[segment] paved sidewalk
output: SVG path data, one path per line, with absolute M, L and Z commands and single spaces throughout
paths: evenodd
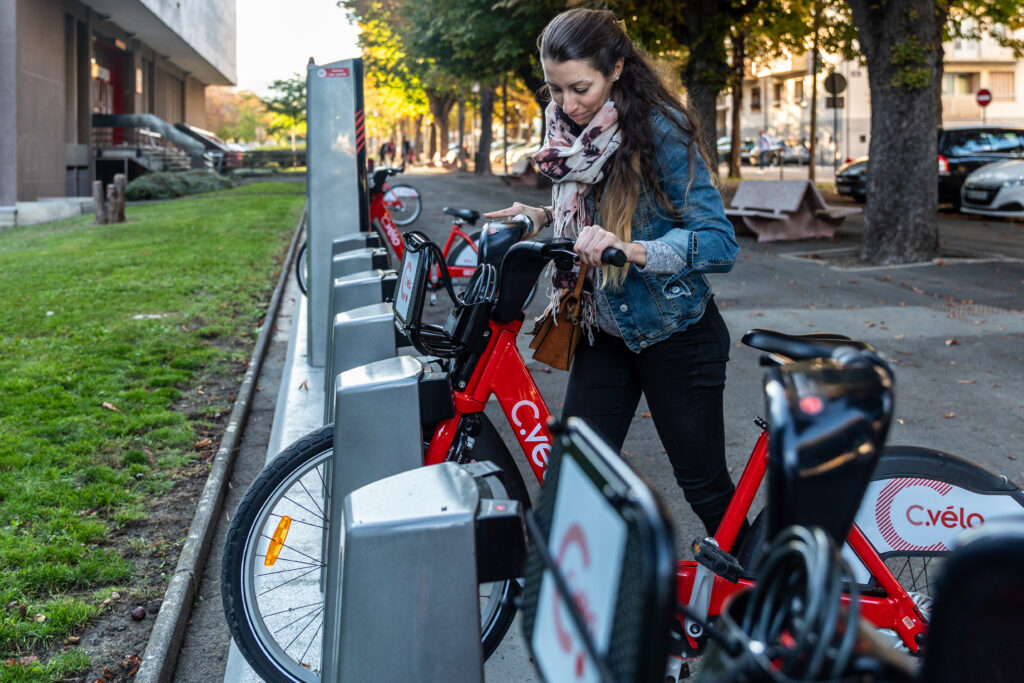
M 828 265 L 836 250 L 857 248 L 863 217 L 850 218 L 835 239 L 765 244 L 740 237 L 741 255 L 733 271 L 710 278 L 734 342 L 726 394 L 727 450 L 731 470 L 737 478 L 758 432 L 749 419 L 764 411 L 758 353 L 738 343 L 744 331 L 758 326 L 794 333 L 827 331 L 846 334 L 872 343 L 895 364 L 897 408 L 889 442 L 926 446 L 955 453 L 1003 474 L 1018 483 L 1024 480 L 1024 465 L 1014 446 L 1024 438 L 1024 259 L 1024 225 L 941 216 L 941 233 L 946 249 L 980 258 L 947 258 L 941 263 L 909 267 L 842 270 Z M 515 199 L 534 204 L 549 202 L 549 192 L 525 185 L 510 186 L 495 178 L 410 169 L 401 180 L 422 190 L 425 210 L 415 226 L 437 240 L 446 237 L 450 223 L 440 210 L 445 206 L 488 210 L 506 207 Z M 652 483 L 674 520 L 679 548 L 699 533 L 696 521 L 677 490 L 645 406 L 640 405 L 624 449 L 628 462 Z M 289 354 L 282 378 L 282 395 L 294 398 L 279 401 L 268 457 L 304 430 L 318 426 L 319 402 L 309 391 L 304 398 L 317 406 L 299 404 L 296 392 L 302 382 L 317 387 L 315 373 L 301 363 L 301 355 Z M 534 680 L 531 666 L 516 626 L 487 665 L 487 680 L 497 682 Z M 559 412 L 566 374 L 527 362 L 553 412 Z M 508 443 L 512 435 L 501 413 L 492 406 L 489 413 Z M 234 665 L 242 663 L 234 651 L 224 681 L 247 680 Z M 292 348 L 305 349 L 296 339 L 302 332 L 292 331 Z M 438 305 L 427 314 L 442 319 L 445 312 Z M 531 305 L 538 313 L 544 302 L 537 300 Z M 533 475 L 523 466 L 528 483 Z M 524 358 L 530 359 L 523 339 Z

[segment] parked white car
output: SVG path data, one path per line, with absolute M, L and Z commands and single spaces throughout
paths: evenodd
M 982 166 L 968 175 L 961 189 L 961 212 L 994 216 L 1017 217 L 1024 217 L 1024 158 L 997 162 Z

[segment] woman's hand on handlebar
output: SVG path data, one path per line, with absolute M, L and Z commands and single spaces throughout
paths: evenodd
M 535 237 L 547 223 L 547 214 L 542 208 L 529 206 L 523 204 L 519 202 L 515 202 L 511 207 L 505 209 L 484 213 L 483 217 L 487 219 L 512 217 L 518 214 L 526 214 L 531 220 L 534 227 L 530 232 L 524 235 L 524 239 Z
M 602 265 L 602 254 L 609 248 L 621 250 L 627 256 L 627 262 L 635 263 L 641 267 L 646 265 L 646 251 L 642 245 L 620 240 L 612 233 L 596 225 L 590 225 L 583 228 L 575 242 L 574 251 L 578 254 L 580 262 L 588 266 L 594 267 Z

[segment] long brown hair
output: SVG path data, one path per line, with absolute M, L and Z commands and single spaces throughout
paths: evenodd
M 619 60 L 623 60 L 622 72 L 612 86 L 611 96 L 616 106 L 622 141 L 612 160 L 601 202 L 602 226 L 624 241 L 630 241 L 632 220 L 642 188 L 651 188 L 658 204 L 672 215 L 676 212 L 659 180 L 656 165 L 656 142 L 652 122 L 653 111 L 658 111 L 691 139 L 688 151 L 692 179 L 694 150 L 703 157 L 698 121 L 666 86 L 648 56 L 634 44 L 612 11 L 577 8 L 559 14 L 549 22 L 538 39 L 538 47 L 542 61 L 564 62 L 571 60 L 583 60 L 606 77 L 610 77 Z M 602 272 L 606 274 L 602 285 L 609 282 L 618 288 L 626 277 L 626 268 L 603 267 Z

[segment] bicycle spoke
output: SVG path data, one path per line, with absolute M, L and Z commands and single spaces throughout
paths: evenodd
M 267 589 L 257 594 L 257 598 L 262 597 L 268 593 L 272 592 L 301 579 L 310 574 L 319 571 L 319 568 L 314 568 L 301 575 Z
M 322 601 L 314 603 L 311 603 L 294 607 L 290 607 L 277 612 L 272 612 L 262 613 L 264 619 L 299 610 L 309 609 L 307 608 L 319 609 L 323 607 Z M 306 612 L 304 616 L 313 612 Z
M 306 648 L 299 659 L 300 663 L 302 663 L 308 653 L 310 648 L 316 640 L 321 630 L 323 625 L 322 619 Z
M 291 646 L 306 629 L 304 626 L 297 635 L 286 645 L 284 649 L 288 650 Z M 321 609 L 307 622 L 306 627 L 313 623 L 313 621 L 324 611 Z

